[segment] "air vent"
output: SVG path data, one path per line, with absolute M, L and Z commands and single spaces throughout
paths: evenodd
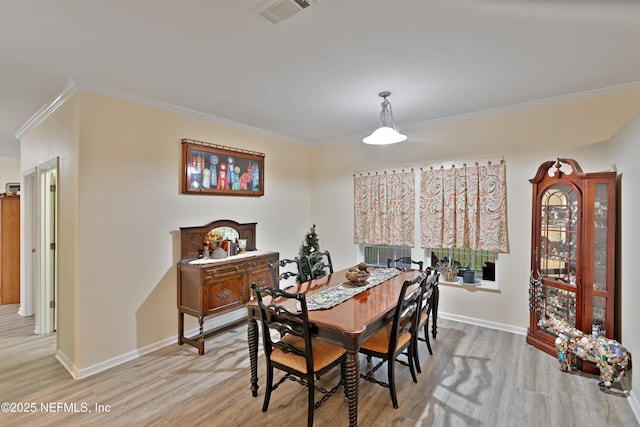
M 269 0 L 255 7 L 252 11 L 258 14 L 273 24 L 276 24 L 287 19 L 303 10 L 311 5 L 309 1 L 305 0 Z

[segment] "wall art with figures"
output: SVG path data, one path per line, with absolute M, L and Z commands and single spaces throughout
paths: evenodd
M 182 193 L 195 194 L 248 196 L 264 196 L 264 161 L 266 156 L 262 153 L 229 147 L 188 139 L 182 139 L 183 153 Z

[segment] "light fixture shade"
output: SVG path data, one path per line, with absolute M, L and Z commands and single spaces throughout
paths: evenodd
M 407 136 L 399 133 L 397 126 L 393 117 L 391 105 L 387 98 L 391 93 L 387 91 L 379 92 L 379 96 L 383 98 L 383 102 L 381 104 L 382 110 L 380 114 L 380 119 L 382 123 L 382 126 L 376 130 L 369 136 L 364 138 L 362 141 L 367 144 L 378 145 L 386 145 L 401 142 L 407 139 Z
M 404 141 L 407 139 L 407 136 L 400 133 L 394 129 L 390 127 L 383 126 L 374 131 L 372 134 L 362 140 L 364 143 L 374 145 L 385 145 L 392 144 Z

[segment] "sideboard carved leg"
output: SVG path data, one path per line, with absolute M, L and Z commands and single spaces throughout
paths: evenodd
M 179 312 L 178 317 L 179 317 L 178 322 L 178 343 L 179 345 L 183 345 L 184 341 L 183 342 L 184 334 L 184 314 L 183 312 Z
M 250 379 L 252 396 L 255 397 L 257 396 L 258 388 L 257 361 L 258 341 L 258 333 L 257 322 L 252 319 L 248 319 L 248 340 L 250 363 L 250 372 L 251 376 Z
M 198 351 L 199 355 L 203 355 L 205 351 L 205 345 L 204 340 L 205 342 L 204 333 L 204 317 L 202 316 L 200 317 L 199 318 L 199 330 L 198 347 Z
M 349 426 L 353 427 L 357 426 L 358 391 L 359 372 L 358 359 L 358 351 L 347 350 L 345 361 L 345 390 L 348 401 L 349 421 Z

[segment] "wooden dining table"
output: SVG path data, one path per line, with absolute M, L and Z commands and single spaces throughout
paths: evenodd
M 362 344 L 392 319 L 400 291 L 404 281 L 413 279 L 422 272 L 415 270 L 400 270 L 399 274 L 331 308 L 318 310 L 312 310 L 308 312 L 312 335 L 342 346 L 346 349 L 345 372 L 345 392 L 348 402 L 349 426 L 357 426 L 359 369 L 358 353 Z M 247 303 L 248 315 L 248 340 L 250 359 L 251 379 L 250 379 L 252 395 L 257 397 L 258 385 L 257 365 L 258 347 L 258 332 L 257 321 L 261 318 L 257 303 L 252 299 Z M 342 270 L 286 289 L 292 293 L 304 292 L 307 296 L 312 294 L 344 283 L 346 270 Z

